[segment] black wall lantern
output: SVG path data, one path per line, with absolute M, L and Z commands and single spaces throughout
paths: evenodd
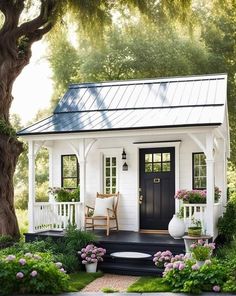
M 125 160 L 126 158 L 126 153 L 124 148 L 122 154 L 122 159 Z
M 124 171 L 128 171 L 128 163 L 127 165 L 126 161 L 123 163 L 122 170 Z M 122 156 L 122 160 L 126 160 L 126 154 L 124 147 L 123 149 Z
M 128 171 L 128 166 L 126 162 L 123 164 L 123 168 L 122 166 L 123 171 Z

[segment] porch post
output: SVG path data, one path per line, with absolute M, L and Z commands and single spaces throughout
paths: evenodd
M 52 147 L 48 147 L 47 150 L 48 148 L 49 156 L 49 187 L 53 187 L 53 151 Z M 54 197 L 50 192 L 49 195 L 49 202 L 54 202 L 55 200 L 54 201 Z
M 29 144 L 28 157 L 28 170 L 29 188 L 28 209 L 29 228 L 29 232 L 35 232 L 34 210 L 35 196 L 35 159 L 34 148 L 35 144 L 34 141 L 30 140 L 28 144 Z
M 207 175 L 207 217 L 206 215 L 207 223 L 207 228 L 206 230 L 208 235 L 214 236 L 214 151 L 213 153 L 214 138 L 213 133 L 207 133 L 206 136 L 206 155 Z
M 80 207 L 81 211 L 81 228 L 84 229 L 84 213 L 86 190 L 86 166 L 85 147 L 85 139 L 82 139 L 79 145 L 79 156 L 80 174 L 80 201 L 84 204 L 82 205 L 84 206 Z

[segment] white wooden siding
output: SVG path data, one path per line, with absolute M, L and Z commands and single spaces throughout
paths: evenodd
M 98 139 L 89 152 L 86 162 L 86 199 L 85 203 L 89 205 L 94 205 L 96 192 L 103 192 L 103 155 L 111 155 L 117 157 L 117 166 L 118 182 L 117 187 L 120 192 L 121 196 L 118 209 L 119 225 L 121 230 L 128 230 L 139 231 L 139 215 L 138 192 L 139 183 L 138 176 L 139 165 L 138 160 L 138 145 L 132 143 L 134 142 L 141 141 L 145 142 L 152 141 L 166 141 L 181 140 L 179 148 L 179 159 L 180 163 L 179 174 L 179 189 L 192 189 L 192 152 L 201 152 L 201 150 L 187 134 L 180 134 L 178 135 L 165 135 L 155 136 L 155 138 L 152 136 L 112 138 L 106 138 Z M 70 147 L 66 143 L 66 141 L 55 141 L 53 148 L 53 186 L 61 186 L 61 155 L 74 153 Z M 128 171 L 122 171 L 123 162 L 121 156 L 124 147 L 127 155 Z M 162 143 L 150 143 L 150 145 L 145 143 L 145 147 L 159 147 L 165 145 Z M 220 180 L 221 171 L 216 173 L 216 181 Z M 166 146 L 173 146 L 173 143 L 167 143 Z

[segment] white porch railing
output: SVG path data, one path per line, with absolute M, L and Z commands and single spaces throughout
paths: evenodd
M 202 228 L 204 235 L 206 232 L 207 227 L 206 224 L 206 204 L 183 204 L 184 212 L 184 221 L 186 226 L 186 230 L 187 232 L 187 228 L 191 225 L 192 219 L 199 220 L 201 221 Z
M 81 222 L 83 210 L 82 211 L 83 203 L 81 202 L 55 202 L 51 203 L 45 202 L 36 202 L 34 205 L 34 231 L 37 232 L 47 230 L 62 230 L 66 228 L 70 224 L 76 224 L 78 228 L 81 228 Z
M 202 225 L 203 230 L 203 234 L 206 234 L 207 228 L 207 221 L 206 216 L 207 214 L 206 209 L 207 205 L 205 204 L 183 204 L 184 212 L 183 211 L 185 226 L 186 224 L 186 232 L 189 225 L 190 226 L 192 219 L 193 218 L 197 220 L 200 220 Z M 219 217 L 222 215 L 222 211 L 221 204 L 219 203 L 215 203 L 214 206 L 214 212 L 212 213 L 214 221 L 214 229 L 213 238 L 216 238 L 218 233 L 217 225 Z

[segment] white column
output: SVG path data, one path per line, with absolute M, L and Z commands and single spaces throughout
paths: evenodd
M 80 216 L 81 218 L 81 227 L 83 230 L 84 226 L 84 207 L 86 199 L 86 166 L 85 147 L 85 139 L 82 139 L 79 145 L 79 156 L 80 174 L 80 200 L 83 204 L 84 205 L 80 208 L 81 210 Z
M 35 232 L 34 226 L 35 226 L 34 214 L 35 194 L 35 164 L 34 145 L 35 147 L 34 141 L 32 141 L 30 140 L 28 144 L 28 171 L 29 187 L 29 191 L 28 208 L 29 228 L 29 232 Z
M 214 154 L 213 150 L 214 146 L 214 138 L 213 133 L 209 133 L 207 134 L 206 135 L 206 154 L 207 174 L 207 218 L 206 216 L 207 222 L 206 220 L 207 228 L 206 230 L 208 235 L 214 236 L 214 186 L 215 188 L 214 181 Z
M 49 157 L 49 187 L 53 187 L 53 148 L 50 147 L 46 148 L 48 149 Z M 55 200 L 53 195 L 49 193 L 49 202 L 54 202 Z

